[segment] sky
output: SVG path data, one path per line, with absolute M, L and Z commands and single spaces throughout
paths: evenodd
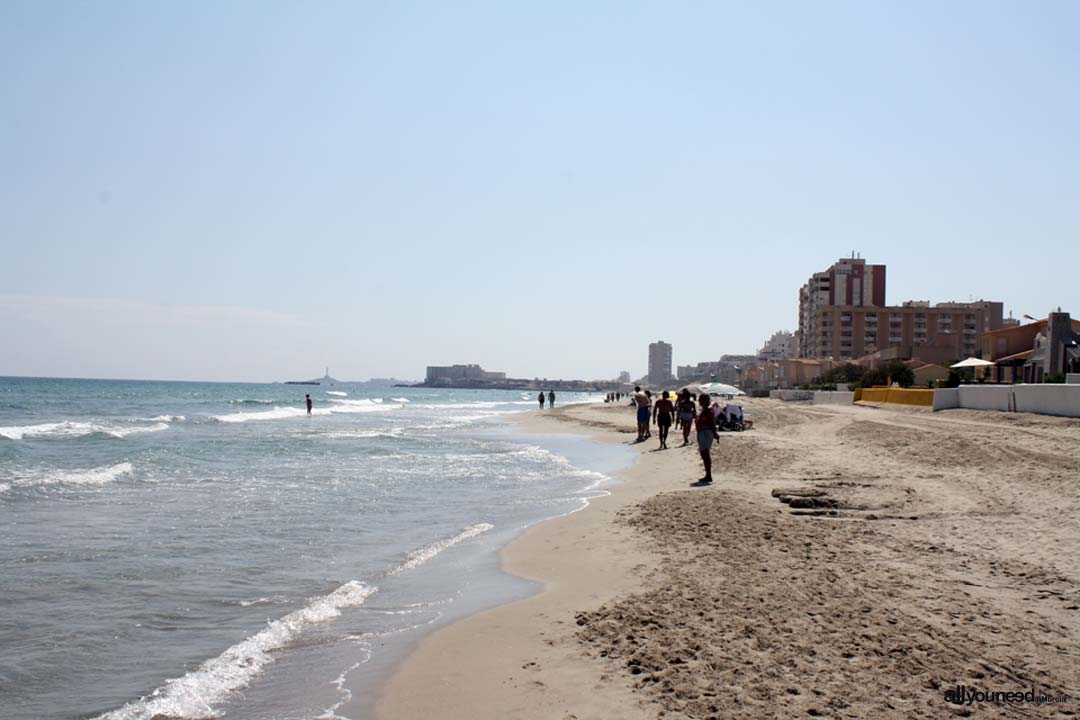
M 475 362 L 515 377 L 600 378 L 646 373 L 648 342 L 670 341 L 676 365 L 755 351 L 773 331 L 797 327 L 797 291 L 811 274 L 852 253 L 887 266 L 887 301 L 993 299 L 1020 318 L 1060 307 L 1080 316 L 1080 91 L 1080 2 L 459 2 L 85 2 L 4 0 L 0 13 L 0 375 L 273 381 L 317 376 L 422 378 L 425 366 Z

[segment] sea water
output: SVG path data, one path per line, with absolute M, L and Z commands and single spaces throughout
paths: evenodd
M 511 432 L 505 416 L 538 406 L 532 393 L 384 387 L 22 379 L 0 379 L 0 706 L 6 719 L 89 718 L 366 718 L 377 682 L 423 633 L 463 615 L 526 594 L 535 588 L 499 572 L 497 551 L 531 523 L 579 509 L 629 457 L 629 452 L 565 436 L 539 437 Z M 558 403 L 596 401 L 598 396 L 564 393 Z M 311 417 L 304 408 L 305 392 L 315 400 Z

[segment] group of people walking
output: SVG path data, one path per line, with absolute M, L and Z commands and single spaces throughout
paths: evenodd
M 542 390 L 538 395 L 538 399 L 540 410 L 543 410 L 545 405 L 545 399 L 547 400 L 550 408 L 555 408 L 556 395 L 552 389 L 546 396 Z
M 690 431 L 696 426 L 696 438 L 705 471 L 704 476 L 698 480 L 698 484 L 708 484 L 712 482 L 711 446 L 719 436 L 716 418 L 710 407 L 710 397 L 706 392 L 694 397 L 685 387 L 672 399 L 668 391 L 663 391 L 661 397 L 654 404 L 651 392 L 636 385 L 632 403 L 636 406 L 638 433 L 637 442 L 642 442 L 651 436 L 650 421 L 658 427 L 660 449 L 668 449 L 667 443 L 671 425 L 682 430 L 684 447 L 690 444 Z

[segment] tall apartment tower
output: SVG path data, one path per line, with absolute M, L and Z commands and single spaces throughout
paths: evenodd
M 853 254 L 852 258 L 841 259 L 825 271 L 814 273 L 799 291 L 799 337 L 798 357 L 815 358 L 832 354 L 822 352 L 821 342 L 820 309 L 831 306 L 862 307 L 883 307 L 885 303 L 886 265 L 869 265 Z
M 648 383 L 660 383 L 667 382 L 673 379 L 672 372 L 672 345 L 660 340 L 649 345 L 648 372 Z

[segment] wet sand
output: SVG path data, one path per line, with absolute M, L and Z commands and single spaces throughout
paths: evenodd
M 430 636 L 390 679 L 378 704 L 379 718 L 584 718 L 965 717 L 1074 717 L 1080 708 L 1080 421 L 1034 415 L 838 406 L 747 399 L 744 404 L 756 427 L 750 432 L 723 434 L 713 448 L 715 484 L 704 489 L 688 486 L 701 472 L 695 447 L 655 452 L 656 439 L 635 446 L 642 452 L 610 496 L 594 500 L 587 510 L 535 526 L 503 552 L 505 569 L 546 584 L 538 596 L 469 617 Z M 634 440 L 632 408 L 597 405 L 526 414 L 526 431 L 587 433 L 603 443 Z M 1023 691 L 1072 696 L 1066 703 L 1047 704 L 982 702 L 962 707 L 945 702 L 945 691 L 957 684 L 989 691 Z

